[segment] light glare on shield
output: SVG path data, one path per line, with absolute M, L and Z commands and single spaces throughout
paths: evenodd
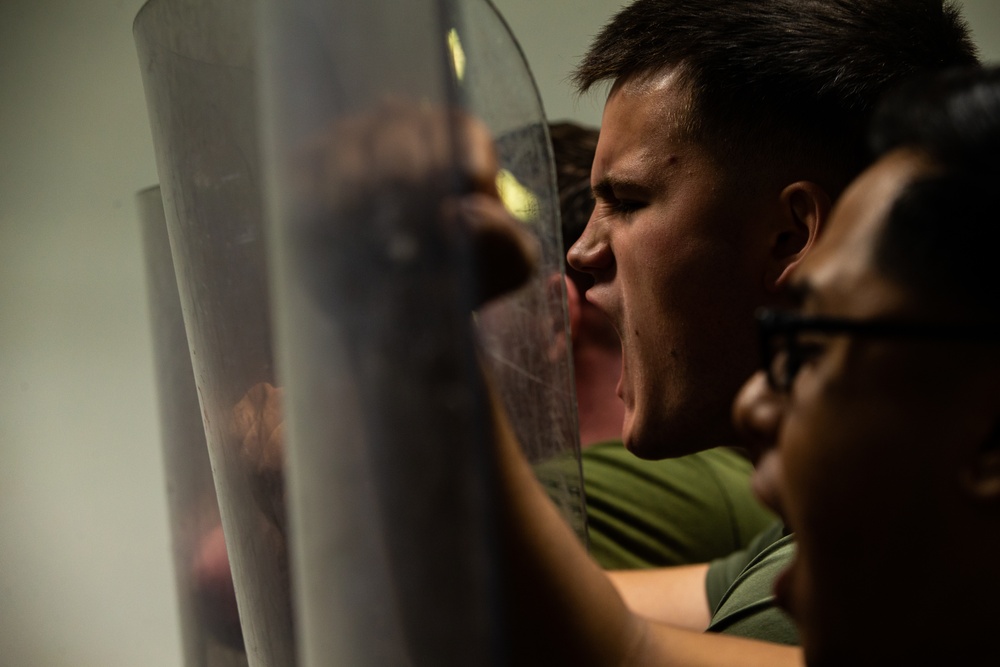
M 452 28 L 449 32 L 447 38 L 449 50 L 457 78 L 461 82 L 464 77 L 466 61 L 466 57 L 458 34 L 456 29 Z
M 523 222 L 533 222 L 538 216 L 538 200 L 536 195 L 529 189 L 519 182 L 511 172 L 505 169 L 501 169 L 496 178 L 497 188 L 501 199 L 509 212 Z

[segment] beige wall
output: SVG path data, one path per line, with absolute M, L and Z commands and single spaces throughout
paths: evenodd
M 180 660 L 171 576 L 145 288 L 134 193 L 158 181 L 131 28 L 141 0 L 1 0 L 0 5 L 0 249 L 0 664 L 27 667 L 65 665 L 112 667 L 179 666 Z M 538 78 L 548 116 L 598 123 L 600 99 L 573 100 L 565 78 L 594 31 L 620 4 L 609 0 L 495 0 L 511 24 Z M 1000 6 L 992 0 L 966 0 L 967 13 L 988 60 L 1000 59 Z

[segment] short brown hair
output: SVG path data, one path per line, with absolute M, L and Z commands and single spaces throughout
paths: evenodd
M 666 69 L 677 69 L 692 93 L 693 110 L 689 125 L 699 138 L 729 161 L 811 166 L 827 170 L 842 188 L 866 163 L 865 130 L 871 111 L 885 91 L 918 72 L 936 68 L 979 63 L 967 26 L 953 2 L 936 0 L 636 0 L 619 11 L 596 37 L 573 77 L 580 93 L 603 81 L 617 82 Z

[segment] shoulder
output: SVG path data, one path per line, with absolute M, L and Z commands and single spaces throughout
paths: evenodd
M 785 567 L 794 555 L 795 547 L 793 535 L 785 535 L 765 546 L 743 569 L 730 586 L 715 609 L 709 631 L 786 644 L 798 644 L 798 634 L 790 618 L 776 605 L 773 593 L 774 580 Z

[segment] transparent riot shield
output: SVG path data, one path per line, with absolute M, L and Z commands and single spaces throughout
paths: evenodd
M 565 331 L 553 172 L 543 115 L 530 75 L 509 32 L 488 2 L 266 0 L 259 14 L 262 93 L 278 357 L 287 392 L 289 482 L 300 655 L 303 665 L 504 665 L 494 514 L 496 510 L 488 411 L 477 359 L 480 344 L 514 418 L 532 457 L 545 458 L 577 446 L 574 398 L 566 348 L 551 345 L 556 326 Z M 539 239 L 543 260 L 538 279 L 518 293 L 473 314 L 478 265 L 452 209 L 457 196 L 496 188 Z M 499 149 L 502 170 L 483 169 L 483 122 Z
M 487 358 L 526 455 L 537 464 L 537 473 L 581 539 L 586 543 L 586 523 L 579 457 L 579 434 L 565 298 L 563 248 L 551 144 L 539 94 L 523 54 L 503 18 L 489 0 L 455 0 L 454 23 L 448 34 L 449 53 L 454 64 L 460 103 L 488 124 L 495 138 L 500 168 L 498 187 L 507 207 L 533 231 L 541 251 L 539 270 L 528 286 L 477 311 L 477 329 Z
M 247 662 L 211 468 L 179 298 L 159 185 L 141 191 L 136 195 L 144 250 L 157 383 L 162 447 L 183 654 L 185 667 L 245 667 Z
M 138 13 L 133 27 L 146 96 L 168 231 L 198 397 L 228 551 L 249 664 L 288 667 L 295 664 L 290 578 L 285 533 L 281 431 L 274 428 L 274 412 L 262 409 L 279 401 L 280 393 L 272 361 L 265 250 L 263 245 L 254 66 L 253 6 L 250 0 L 149 0 Z

